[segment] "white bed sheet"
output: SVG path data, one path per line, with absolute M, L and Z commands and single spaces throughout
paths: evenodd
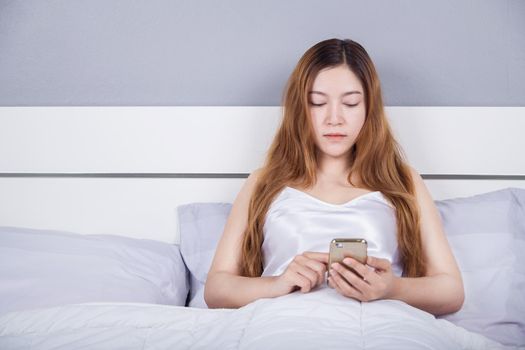
M 325 286 L 306 294 L 295 292 L 279 298 L 261 299 L 238 309 L 202 309 L 174 306 L 128 303 L 101 303 L 75 304 L 52 308 L 8 313 L 0 318 L 0 349 L 204 349 L 208 348 L 225 349 L 318 349 L 322 348 L 341 349 L 510 349 L 483 336 L 464 329 L 400 301 L 386 300 L 363 303 L 342 296 L 332 289 Z

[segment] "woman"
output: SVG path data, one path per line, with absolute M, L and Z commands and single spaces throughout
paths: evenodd
M 325 273 L 330 269 L 328 285 L 344 296 L 360 301 L 383 299 L 397 299 L 435 315 L 456 312 L 463 304 L 464 292 L 460 272 L 444 234 L 438 211 L 420 175 L 406 163 L 385 117 L 379 80 L 373 64 L 364 48 L 352 40 L 330 39 L 316 44 L 303 55 L 289 79 L 284 97 L 284 114 L 282 123 L 269 150 L 264 166 L 251 173 L 235 200 L 209 272 L 205 289 L 205 300 L 209 307 L 238 308 L 258 299 L 282 296 L 297 290 L 307 294 L 325 283 Z M 366 265 L 348 257 L 344 262 L 355 270 L 357 274 L 337 263 L 328 267 L 328 249 L 331 238 L 366 238 L 369 244 Z

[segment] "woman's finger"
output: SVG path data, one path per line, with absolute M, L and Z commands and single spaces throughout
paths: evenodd
M 348 297 L 352 297 L 358 299 L 358 296 L 362 294 L 362 293 L 351 285 L 336 271 L 332 270 L 331 276 L 330 278 L 335 286 L 336 284 L 338 290 L 341 294 L 346 296 Z
M 389 260 L 370 256 L 368 256 L 367 261 L 367 265 L 378 269 L 387 271 L 391 268 L 391 264 Z
M 328 264 L 329 260 L 329 255 L 328 253 L 316 252 L 312 252 L 306 251 L 308 252 L 303 252 L 303 255 L 311 259 L 313 259 L 320 262 L 326 264 L 324 265 Z
M 363 293 L 368 291 L 370 288 L 370 282 L 364 279 L 352 271 L 339 264 L 335 264 L 334 270 L 347 280 L 353 287 Z
M 317 260 L 309 258 L 304 254 L 303 255 L 298 257 L 297 260 L 298 263 L 309 268 L 316 273 L 317 273 L 318 277 L 316 281 L 316 285 L 320 284 L 324 281 L 325 275 L 327 269 L 326 264 L 322 263 Z
M 303 276 L 308 279 L 311 283 L 311 289 L 318 285 L 323 278 L 317 271 L 308 266 L 309 259 L 303 257 L 299 257 L 294 263 L 292 269 L 294 272 L 299 274 Z
M 299 288 L 303 293 L 308 292 L 312 289 L 312 285 L 311 280 L 301 274 L 295 273 L 292 278 L 295 285 L 299 287 Z
M 347 257 L 343 260 L 343 264 L 347 266 L 349 268 L 354 270 L 361 278 L 366 276 L 369 271 L 369 268 L 360 262 L 352 258 L 348 257 Z
M 314 271 L 318 274 L 318 277 L 317 284 L 320 284 L 324 282 L 325 274 L 327 270 L 327 268 L 325 264 L 321 263 L 318 261 L 311 259 L 305 262 L 306 266 Z

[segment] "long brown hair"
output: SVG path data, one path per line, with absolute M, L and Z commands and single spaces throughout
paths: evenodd
M 257 182 L 250 201 L 247 226 L 243 237 L 240 267 L 242 275 L 252 277 L 261 276 L 263 269 L 262 243 L 263 239 L 263 227 L 267 211 L 275 196 L 286 186 L 291 184 L 303 188 L 309 188 L 315 184 L 318 161 L 312 125 L 310 117 L 308 94 L 318 73 L 323 69 L 341 65 L 345 65 L 359 78 L 364 90 L 366 110 L 365 122 L 350 153 L 350 172 L 348 176 L 349 183 L 356 186 L 351 180 L 352 174 L 356 174 L 360 186 L 375 191 L 381 191 L 396 208 L 397 230 L 397 239 L 404 276 L 416 277 L 425 275 L 425 266 L 422 250 L 420 227 L 420 218 L 412 178 L 402 150 L 394 138 L 385 115 L 379 79 L 373 63 L 364 48 L 355 41 L 349 40 L 330 39 L 318 43 L 306 51 L 290 76 L 283 97 L 283 114 L 281 124 L 267 153 L 265 162 L 257 178 Z

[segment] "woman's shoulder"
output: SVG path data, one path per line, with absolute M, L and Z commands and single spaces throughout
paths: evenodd
M 261 174 L 264 169 L 265 168 L 262 167 L 258 168 L 252 171 L 249 176 L 257 178 Z
M 424 181 L 422 177 L 416 169 L 409 165 L 410 172 L 410 176 L 411 175 L 415 193 L 415 197 L 421 210 L 422 210 L 422 214 L 433 212 L 438 212 L 431 193 Z
M 239 193 L 246 197 L 251 197 L 254 191 L 263 169 L 262 168 L 258 168 L 250 173 L 244 182 L 244 183 Z
M 412 180 L 415 181 L 422 179 L 421 176 L 417 170 L 412 166 L 408 164 L 407 165 L 407 166 L 410 171 L 410 175 L 412 176 Z
M 419 191 L 420 193 L 423 188 L 426 188 L 422 177 L 419 173 L 413 166 L 409 165 L 407 165 L 408 168 L 410 172 L 411 179 L 415 188 L 416 192 L 416 195 Z
M 257 168 L 250 173 L 246 180 L 246 182 L 252 185 L 255 185 L 260 177 L 263 170 L 263 168 Z

